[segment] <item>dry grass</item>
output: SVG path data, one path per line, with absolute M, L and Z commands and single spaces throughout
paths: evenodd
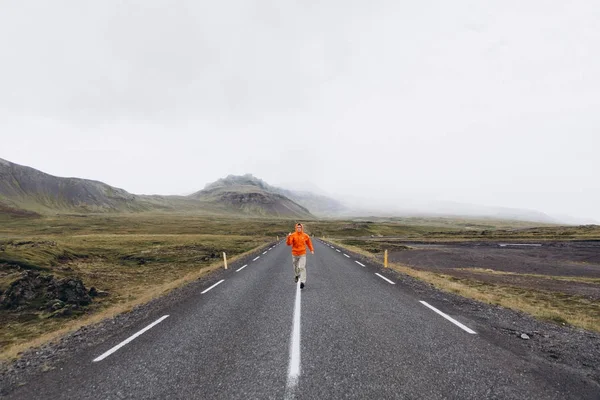
M 108 318 L 112 318 L 120 314 L 131 311 L 135 307 L 165 295 L 175 289 L 186 285 L 217 269 L 223 268 L 223 264 L 220 260 L 200 269 L 193 270 L 176 279 L 149 286 L 144 290 L 137 290 L 135 295 L 107 307 L 92 314 L 76 319 L 68 321 L 55 320 L 57 324 L 45 325 L 36 324 L 32 330 L 31 339 L 17 342 L 6 347 L 0 353 L 0 360 L 4 361 L 17 358 L 19 354 L 28 349 L 38 347 L 55 340 L 82 327 L 100 322 Z M 231 263 L 248 254 L 262 249 L 267 245 L 263 244 L 253 249 L 227 260 Z
M 109 293 L 109 297 L 96 297 L 91 305 L 75 311 L 71 317 L 50 318 L 50 312 L 32 307 L 18 311 L 0 309 L 0 359 L 12 358 L 25 349 L 54 339 L 67 332 L 129 310 L 213 270 L 222 264 L 222 252 L 226 252 L 229 260 L 275 239 L 276 233 L 284 227 L 285 221 L 223 220 L 185 216 L 132 215 L 112 216 L 99 215 L 95 216 L 61 216 L 30 220 L 13 220 L 0 226 L 0 290 L 4 290 L 25 270 L 36 270 L 61 278 L 65 277 L 81 279 L 88 289 L 92 287 Z
M 527 313 L 539 319 L 552 321 L 556 323 L 566 324 L 594 331 L 600 332 L 600 303 L 581 296 L 538 290 L 533 290 L 511 286 L 492 284 L 472 279 L 459 278 L 443 274 L 420 270 L 396 263 L 390 263 L 389 267 L 399 272 L 431 284 L 439 290 L 484 302 Z M 375 262 L 380 263 L 379 259 L 371 253 L 357 246 L 344 245 L 341 240 L 328 240 L 339 246 L 369 258 Z M 570 280 L 575 280 L 584 282 L 599 283 L 593 278 L 538 276 L 549 279 Z M 527 275 L 525 274 L 505 273 L 515 275 Z
M 293 221 L 272 219 L 245 219 L 208 216 L 193 214 L 142 214 L 57 215 L 34 218 L 12 218 L 0 215 L 0 291 L 5 290 L 25 270 L 37 270 L 60 278 L 69 277 L 81 279 L 87 288 L 94 287 L 109 293 L 109 297 L 96 297 L 91 305 L 75 311 L 73 317 L 49 318 L 50 312 L 31 307 L 20 311 L 0 309 L 0 359 L 12 358 L 27 348 L 38 346 L 81 327 L 130 310 L 137 305 L 145 303 L 209 272 L 221 265 L 222 252 L 226 252 L 230 262 L 237 256 L 283 236 L 293 228 Z
M 559 323 L 564 323 L 590 330 L 600 332 L 600 303 L 591 300 L 583 296 L 570 295 L 561 293 L 529 289 L 510 286 L 492 284 L 472 279 L 457 278 L 452 276 L 414 269 L 404 265 L 393 263 L 389 266 L 397 271 L 432 284 L 437 288 L 443 291 L 453 293 L 487 303 L 525 312 L 539 319 L 549 320 Z
M 546 275 L 540 274 L 518 273 L 489 269 L 478 268 L 454 268 L 453 270 L 473 272 L 472 273 L 507 276 L 526 277 L 553 280 L 572 282 L 577 282 L 595 284 L 600 284 L 600 278 L 581 277 L 573 276 L 568 276 Z

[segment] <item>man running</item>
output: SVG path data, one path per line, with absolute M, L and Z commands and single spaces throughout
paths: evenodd
M 286 242 L 287 246 L 292 246 L 292 258 L 295 276 L 295 282 L 300 281 L 300 287 L 302 290 L 305 286 L 306 280 L 306 247 L 307 245 L 313 255 L 314 253 L 314 249 L 310 238 L 307 234 L 303 232 L 303 225 L 299 222 L 295 227 L 296 232 L 288 234 Z

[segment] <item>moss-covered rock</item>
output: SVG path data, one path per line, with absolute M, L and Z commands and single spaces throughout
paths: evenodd
M 19 278 L 12 282 L 8 289 L 0 297 L 0 307 L 11 310 L 39 309 L 46 309 L 55 311 L 64 308 L 65 305 L 71 305 L 82 306 L 89 305 L 92 301 L 83 283 L 80 279 L 70 278 L 57 279 L 53 275 L 41 274 L 36 271 L 26 271 Z

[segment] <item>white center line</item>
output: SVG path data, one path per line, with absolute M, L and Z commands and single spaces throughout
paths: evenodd
M 383 276 L 378 273 L 376 273 L 376 275 L 385 280 L 391 284 L 395 284 L 394 282 Z
M 202 292 L 201 293 L 201 294 L 205 294 L 206 293 L 223 282 L 225 281 L 223 280 L 222 280 L 218 282 Z
M 443 317 L 456 325 L 467 332 L 471 334 L 476 334 L 476 332 L 444 313 L 440 311 L 426 302 L 424 301 L 420 301 L 420 303 L 421 303 L 435 312 Z
M 259 256 L 258 256 L 251 261 L 255 261 L 259 259 L 261 257 Z
M 262 253 L 263 255 L 267 253 L 267 251 L 266 251 Z
M 343 255 L 348 258 L 350 258 L 350 256 L 344 253 Z
M 295 301 L 293 323 L 290 347 L 289 365 L 287 383 L 284 399 L 294 399 L 294 392 L 298 384 L 300 373 L 300 367 L 301 355 L 300 351 L 301 331 L 300 325 L 301 321 L 301 292 L 300 285 L 298 282 Z
M 355 260 L 355 262 L 363 267 L 365 267 L 365 265 L 360 262 Z
M 342 252 L 338 249 L 336 249 L 337 252 Z
M 242 270 L 246 267 L 247 267 L 247 264 L 245 265 L 240 268 L 235 271 L 238 272 Z
M 169 315 L 165 315 L 146 327 L 136 333 L 125 340 L 104 353 L 100 356 L 93 360 L 93 362 L 97 362 L 101 361 L 115 352 L 135 339 L 144 333 L 164 320 L 169 317 Z

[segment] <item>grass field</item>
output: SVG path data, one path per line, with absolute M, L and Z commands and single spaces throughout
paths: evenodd
M 44 310 L 0 310 L 0 359 L 11 357 L 29 346 L 38 345 L 85 324 L 123 312 L 201 276 L 221 266 L 221 253 L 226 252 L 229 258 L 242 254 L 283 236 L 293 230 L 295 220 L 225 218 L 195 214 L 138 213 L 134 214 L 112 214 L 62 215 L 38 217 L 30 215 L 12 216 L 0 214 L 0 290 L 4 291 L 25 270 L 34 270 L 60 277 L 73 277 L 81 279 L 87 288 L 93 287 L 108 292 L 108 296 L 95 299 L 92 305 L 66 318 L 50 318 Z M 600 238 L 600 229 L 596 227 L 538 227 L 522 222 L 436 218 L 406 218 L 391 220 L 362 218 L 353 220 L 333 220 L 303 221 L 309 234 L 341 241 L 353 248 L 378 257 L 383 249 L 402 251 L 405 247 L 389 238 L 430 242 L 442 241 L 505 240 L 534 238 L 542 240 L 567 240 Z M 559 300 L 540 294 L 537 302 L 529 302 L 527 306 L 515 304 L 514 299 L 517 294 L 512 288 L 483 286 L 480 282 L 426 271 L 416 271 L 397 265 L 397 269 L 432 283 L 441 289 L 527 311 L 540 317 L 541 310 L 555 310 L 548 318 L 594 329 L 598 320 L 587 321 L 585 316 L 597 309 L 569 298 Z M 538 304 L 532 310 L 529 304 Z M 576 311 L 577 317 L 568 316 Z
M 93 321 L 122 312 L 162 294 L 173 288 L 197 278 L 213 269 L 222 267 L 222 253 L 226 251 L 229 259 L 275 240 L 276 223 L 269 221 L 256 222 L 226 221 L 189 216 L 157 215 L 131 216 L 66 216 L 31 219 L 12 219 L 0 225 L 0 290 L 4 291 L 25 270 L 34 270 L 60 278 L 72 277 L 81 279 L 86 287 L 108 292 L 108 296 L 95 298 L 93 304 L 66 318 L 51 318 L 48 312 L 35 309 L 13 310 L 0 310 L 0 357 L 15 356 L 15 349 L 25 349 L 33 341 L 38 344 L 41 338 L 52 338 L 54 333 L 78 327 L 84 321 Z

